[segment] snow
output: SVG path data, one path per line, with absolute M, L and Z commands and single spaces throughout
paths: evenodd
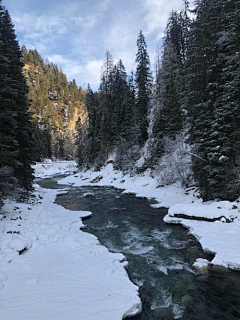
M 184 214 L 185 216 L 192 217 L 197 217 L 211 219 L 219 219 L 219 221 L 221 217 L 227 218 L 224 220 L 228 219 L 232 220 L 238 217 L 238 209 L 237 204 L 233 204 L 227 201 L 223 201 L 219 202 L 214 202 L 210 204 L 205 204 L 201 203 L 201 204 L 196 203 L 192 204 L 179 204 L 171 206 L 169 210 L 168 214 L 171 218 L 178 214 Z
M 198 240 L 205 251 L 209 251 L 215 253 L 215 256 L 211 263 L 212 264 L 223 266 L 227 268 L 237 269 L 240 270 L 240 236 L 239 232 L 240 228 L 240 217 L 238 213 L 238 217 L 233 222 L 229 223 L 224 222 L 220 221 L 211 222 L 191 220 L 173 217 L 169 216 L 170 215 L 165 216 L 164 221 L 167 223 L 177 223 L 181 224 L 189 229 L 190 233 L 194 235 Z
M 133 315 L 141 311 L 141 303 L 138 292 L 138 288 L 129 279 L 125 268 L 127 264 L 123 255 L 109 252 L 107 248 L 101 245 L 95 236 L 82 231 L 83 224 L 81 218 L 89 216 L 92 212 L 82 211 L 70 211 L 54 203 L 56 196 L 67 191 L 45 189 L 35 184 L 35 200 L 30 203 L 19 203 L 9 200 L 5 201 L 2 211 L 2 220 L 0 224 L 0 320 L 11 320 L 64 320 L 68 319 L 101 320 L 119 320 L 128 315 Z M 45 168 L 37 163 L 37 176 L 47 177 L 69 171 L 75 171 L 76 166 L 72 163 L 63 163 L 64 168 L 60 168 L 62 163 L 52 163 L 44 164 Z
M 5 201 L 0 220 L 0 319 L 9 320 L 64 320 L 68 319 L 105 320 L 123 319 L 126 315 L 133 315 L 141 311 L 141 303 L 138 293 L 138 287 L 131 283 L 126 272 L 127 262 L 122 254 L 112 253 L 106 248 L 101 245 L 96 237 L 81 230 L 84 226 L 81 219 L 91 214 L 91 212 L 77 211 L 71 211 L 59 206 L 54 202 L 57 195 L 67 193 L 67 189 L 52 190 L 42 188 L 35 184 L 35 200 L 30 203 L 19 203 L 9 200 Z M 140 197 L 154 198 L 157 202 L 153 207 L 169 207 L 169 213 L 164 218 L 165 223 L 179 223 L 188 228 L 190 233 L 198 239 L 204 250 L 215 252 L 215 258 L 209 263 L 240 270 L 240 219 L 238 202 L 232 203 L 227 201 L 203 203 L 194 188 L 184 189 L 178 184 L 160 187 L 157 179 L 150 170 L 140 175 L 123 174 L 119 171 L 115 171 L 111 163 L 107 164 L 100 172 L 89 170 L 85 172 L 77 172 L 75 162 L 49 162 L 36 165 L 36 177 L 50 177 L 54 175 L 70 174 L 58 182 L 62 184 L 80 186 L 86 185 L 111 186 L 121 189 L 126 193 L 133 193 Z M 193 266 L 201 271 L 207 269 L 209 261 L 201 259 L 197 259 Z M 152 247 L 132 247 L 133 253 L 140 254 L 150 251 Z M 195 220 L 205 218 L 217 220 L 213 222 Z M 163 268 L 163 272 L 167 272 L 163 265 L 158 268 Z M 185 267 L 178 265 L 179 269 Z
M 71 175 L 59 181 L 59 183 L 80 186 L 92 185 L 91 182 L 99 176 L 103 177 L 99 181 L 93 184 L 100 186 L 112 186 L 124 190 L 123 193 L 137 194 L 135 196 L 151 198 L 155 199 L 158 203 L 152 205 L 152 207 L 165 207 L 169 208 L 169 213 L 164 218 L 165 223 L 178 223 L 189 229 L 189 232 L 196 237 L 204 250 L 214 253 L 215 256 L 211 263 L 229 268 L 240 270 L 240 220 L 239 205 L 237 202 L 219 201 L 205 203 L 201 200 L 195 188 L 191 188 L 184 190 L 178 183 L 161 187 L 158 186 L 158 177 L 154 176 L 152 172 L 148 171 L 140 175 L 123 174 L 122 172 L 114 170 L 111 162 L 97 172 L 92 170 Z M 185 216 L 181 217 L 176 217 L 180 214 Z M 212 221 L 203 221 L 205 220 L 214 220 Z
M 209 261 L 205 259 L 199 258 L 198 258 L 193 265 L 193 267 L 200 271 L 202 273 L 206 272 L 208 268 L 209 264 Z
M 34 174 L 36 178 L 47 178 L 51 177 L 55 175 L 62 175 L 72 173 L 76 171 L 77 169 L 77 165 L 75 161 L 52 161 L 48 159 L 43 162 L 39 163 L 37 163 L 34 167 L 35 172 Z
M 11 239 L 7 245 L 10 248 L 15 251 L 21 252 L 22 250 L 26 249 L 26 250 L 31 248 L 32 244 L 32 240 L 30 239 L 21 239 L 18 235 L 17 238 L 13 239 Z

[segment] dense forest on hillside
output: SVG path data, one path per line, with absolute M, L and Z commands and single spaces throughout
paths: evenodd
M 128 76 L 121 59 L 115 66 L 111 55 L 108 51 L 102 68 L 101 81 L 98 92 L 93 92 L 88 85 L 86 103 L 89 119 L 79 126 L 78 155 L 80 168 L 88 168 L 93 166 L 97 169 L 103 165 L 111 154 L 115 157 L 114 167 L 125 171 L 140 172 L 150 168 L 153 175 L 159 175 L 160 184 L 167 184 L 179 181 L 184 185 L 197 184 L 204 200 L 217 198 L 222 199 L 236 199 L 239 195 L 239 161 L 240 107 L 240 58 L 239 54 L 240 44 L 240 1 L 232 0 L 197 0 L 189 18 L 189 2 L 184 0 L 185 8 L 180 12 L 171 12 L 167 24 L 161 53 L 157 53 L 155 81 L 151 78 L 150 64 L 145 37 L 141 31 L 137 40 L 136 73 Z
M 85 93 L 83 89 L 78 87 L 75 80 L 68 82 L 67 78 L 61 69 L 59 70 L 58 66 L 48 61 L 44 61 L 36 50 L 28 50 L 23 45 L 22 50 L 23 55 L 22 60 L 24 64 L 23 73 L 26 78 L 29 89 L 28 98 L 30 102 L 30 111 L 32 115 L 32 122 L 34 130 L 34 137 L 36 144 L 36 161 L 46 158 L 72 159 L 75 155 L 76 122 L 80 119 L 84 119 L 86 115 L 84 105 Z

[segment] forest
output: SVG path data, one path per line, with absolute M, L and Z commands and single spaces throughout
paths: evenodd
M 190 11 L 188 1 L 185 1 L 185 8 L 180 12 L 171 11 L 166 27 L 162 50 L 156 54 L 155 73 L 153 77 L 145 38 L 141 30 L 137 40 L 136 73 L 128 76 L 121 59 L 115 66 L 111 55 L 108 51 L 103 66 L 99 91 L 94 93 L 88 85 L 85 103 L 89 116 L 79 129 L 78 156 L 79 166 L 88 168 L 94 165 L 97 169 L 104 164 L 110 153 L 115 155 L 115 168 L 140 173 L 150 168 L 153 176 L 159 174 L 161 185 L 169 184 L 179 181 L 186 186 L 196 183 L 204 200 L 217 199 L 235 200 L 239 195 L 239 117 L 240 89 L 239 85 L 240 69 L 239 49 L 240 45 L 240 5 L 239 1 L 202 1 L 195 1 L 195 8 Z
M 31 164 L 48 157 L 67 159 L 77 158 L 80 169 L 87 169 L 93 167 L 97 170 L 104 165 L 110 156 L 114 156 L 114 168 L 133 174 L 140 174 L 148 169 L 152 176 L 158 176 L 160 185 L 165 185 L 180 181 L 183 186 L 197 185 L 204 200 L 217 199 L 235 200 L 239 195 L 239 189 L 240 79 L 240 1 L 207 0 L 197 0 L 194 8 L 190 10 L 188 1 L 184 1 L 184 8 L 181 12 L 172 11 L 169 15 L 161 50 L 157 51 L 154 72 L 152 70 L 144 34 L 141 30 L 137 39 L 136 72 L 127 73 L 121 59 L 115 64 L 110 52 L 106 52 L 98 91 L 94 92 L 89 84 L 86 91 L 78 87 L 75 80 L 69 82 L 62 70 L 52 63 L 43 60 L 36 50 L 20 49 L 9 13 L 1 4 L 0 9 L 0 99 L 1 103 L 0 118 L 0 189 L 1 198 L 18 189 L 31 190 L 33 178 Z

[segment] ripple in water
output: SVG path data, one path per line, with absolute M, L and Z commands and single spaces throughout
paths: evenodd
M 148 320 L 152 319 L 167 320 L 177 319 L 190 320 L 240 320 L 240 273 L 214 267 L 210 269 L 208 274 L 196 275 L 192 269 L 192 265 L 196 259 L 210 257 L 202 251 L 200 245 L 187 232 L 183 227 L 175 225 L 171 226 L 165 225 L 162 219 L 168 210 L 152 208 L 149 201 L 128 195 L 122 195 L 121 191 L 110 188 L 88 187 L 80 188 L 72 187 L 67 195 L 62 195 L 57 198 L 56 202 L 67 208 L 73 208 L 77 210 L 88 210 L 93 212 L 91 218 L 85 221 L 85 231 L 95 234 L 103 245 L 113 252 L 122 252 L 126 257 L 129 263 L 128 272 L 130 279 L 139 286 L 140 296 L 143 302 L 143 313 L 130 319 L 139 320 Z M 87 198 L 82 197 L 85 192 L 92 192 L 95 197 Z M 51 184 L 49 180 L 46 187 L 55 187 L 55 182 Z

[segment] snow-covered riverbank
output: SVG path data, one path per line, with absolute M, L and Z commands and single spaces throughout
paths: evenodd
M 54 203 L 56 196 L 65 191 L 44 189 L 35 184 L 35 198 L 28 204 L 6 201 L 2 211 L 0 226 L 0 320 L 7 320 L 72 320 L 78 319 L 91 320 L 119 320 L 128 315 L 138 313 L 141 309 L 141 304 L 138 294 L 138 288 L 129 279 L 125 269 L 126 263 L 122 254 L 111 253 L 101 245 L 96 237 L 80 230 L 83 225 L 81 218 L 90 215 L 90 212 L 76 211 L 67 210 Z M 63 174 L 76 169 L 74 163 L 37 164 L 36 176 L 49 177 L 53 174 Z
M 79 230 L 83 225 L 80 219 L 92 213 L 80 211 L 70 211 L 54 203 L 56 196 L 66 191 L 44 189 L 35 184 L 35 198 L 28 204 L 6 201 L 0 220 L 0 320 L 43 320 L 61 320 L 72 319 L 107 320 L 122 319 L 125 315 L 137 313 L 141 308 L 141 304 L 138 294 L 138 288 L 130 282 L 124 267 L 126 263 L 122 254 L 113 254 L 100 244 L 95 236 L 83 232 Z M 139 176 L 124 175 L 120 172 L 114 171 L 111 163 L 99 171 L 76 172 L 76 164 L 72 162 L 49 162 L 37 164 L 35 173 L 36 177 L 50 177 L 57 174 L 70 174 L 59 182 L 63 184 L 79 186 L 84 185 L 112 186 L 123 189 L 125 193 L 134 193 L 140 197 L 155 198 L 158 202 L 155 206 L 161 206 L 170 207 L 169 213 L 165 218 L 166 223 L 180 223 L 189 228 L 191 233 L 195 235 L 205 250 L 209 250 L 216 253 L 215 257 L 212 263 L 231 268 L 240 269 L 240 230 L 239 203 L 219 202 L 203 204 L 194 188 L 186 191 L 177 185 L 158 187 L 156 179 L 152 178 L 148 172 Z M 195 265 L 206 267 L 206 261 L 199 261 Z M 199 219 L 214 220 L 214 222 L 197 220 Z
M 130 176 L 129 174 L 125 175 L 121 172 L 113 170 L 113 165 L 110 163 L 99 172 L 94 171 L 80 172 L 62 179 L 59 183 L 68 184 L 77 186 L 90 185 L 94 185 L 103 186 L 108 185 L 124 189 L 124 193 L 134 193 L 140 197 L 155 198 L 159 203 L 153 206 L 170 207 L 169 213 L 164 219 L 166 223 L 177 223 L 181 224 L 189 229 L 190 233 L 194 235 L 202 245 L 203 249 L 215 253 L 215 258 L 210 263 L 234 269 L 240 269 L 240 222 L 239 203 L 234 203 L 226 201 L 203 203 L 195 189 L 191 187 L 189 190 L 185 190 L 177 184 L 163 187 L 159 187 L 156 179 L 151 177 L 150 173 L 146 172 L 141 175 Z M 205 267 L 207 260 L 201 264 Z M 199 262 L 198 266 L 202 266 Z

